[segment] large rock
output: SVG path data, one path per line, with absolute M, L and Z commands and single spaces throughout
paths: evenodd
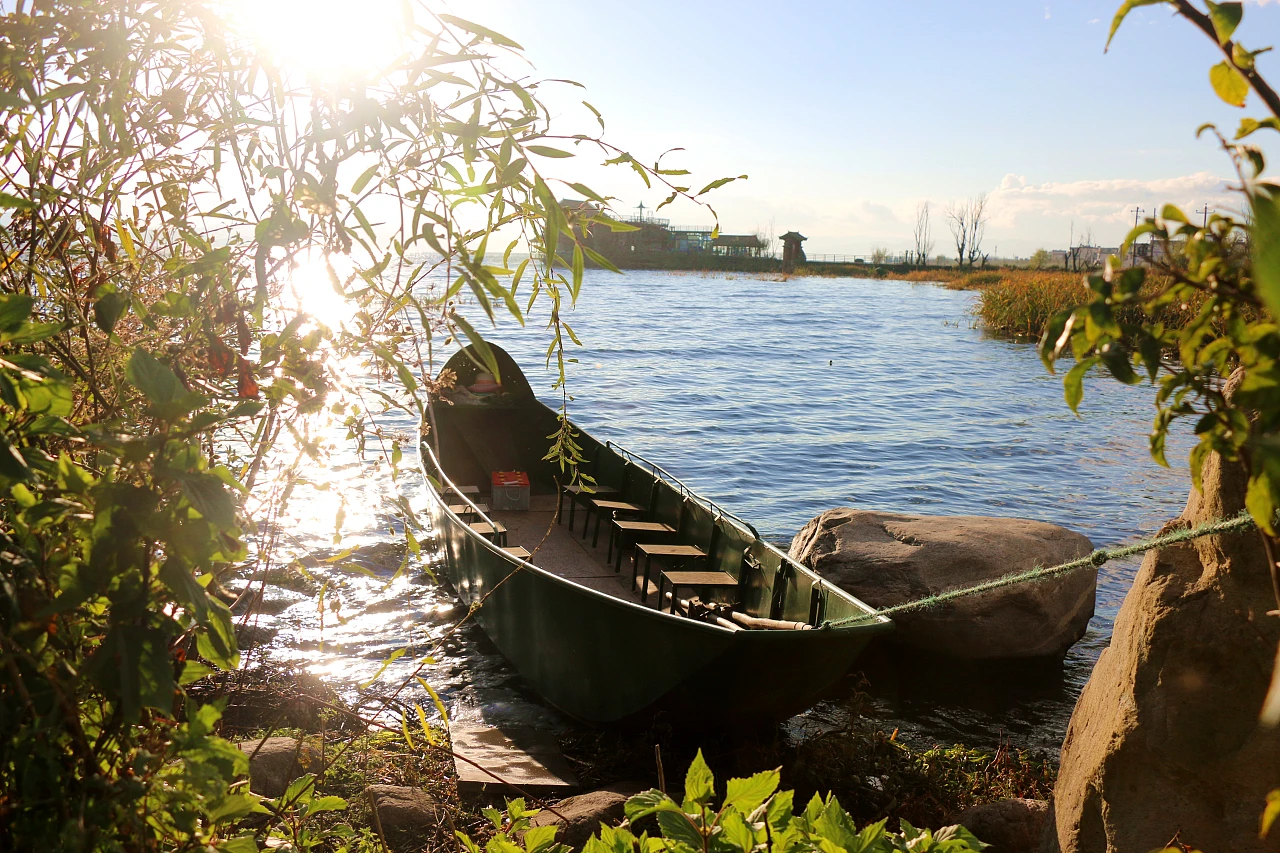
M 313 768 L 318 770 L 319 752 L 296 738 L 281 736 L 275 736 L 264 739 L 253 739 L 239 743 L 238 747 L 250 757 L 250 790 L 266 798 L 278 798 L 284 793 L 291 782 Z
M 556 803 L 553 811 L 545 808 L 531 819 L 531 826 L 557 825 L 561 828 L 556 840 L 575 849 L 581 849 L 598 830 L 601 822 L 615 825 L 621 822 L 624 816 L 624 805 L 628 797 L 642 791 L 641 785 L 620 784 L 596 791 L 567 798 Z
M 841 508 L 826 511 L 808 523 L 792 540 L 790 556 L 872 606 L 887 607 L 1038 566 L 1052 566 L 1089 554 L 1093 548 L 1086 537 L 1055 525 L 1021 519 L 982 517 L 929 517 Z M 893 617 L 898 629 L 890 636 L 895 642 L 929 652 L 970 659 L 1038 658 L 1060 656 L 1084 635 L 1094 610 L 1097 570 L 1089 567 L 1059 578 L 1017 585 L 958 600 L 936 608 Z
M 980 840 L 990 845 L 984 853 L 1034 853 L 1039 849 L 1044 827 L 1049 810 L 1049 804 L 1043 800 L 1014 798 L 973 806 L 961 814 L 956 822 L 965 827 Z
M 1266 793 L 1280 786 L 1280 730 L 1258 725 L 1280 635 L 1280 620 L 1265 615 L 1276 606 L 1260 536 L 1252 531 L 1195 540 L 1148 554 L 1119 613 L 1109 648 L 1104 651 L 1077 703 L 1063 747 L 1045 850 L 1079 853 L 1146 853 L 1175 839 L 1189 848 L 1238 853 L 1280 850 L 1280 831 L 1265 843 L 1257 836 Z M 1181 518 L 1165 530 L 1235 515 L 1243 506 L 1246 479 L 1241 469 L 1212 457 L 1203 470 L 1203 494 L 1193 491 Z

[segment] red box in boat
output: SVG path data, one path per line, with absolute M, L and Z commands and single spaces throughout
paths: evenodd
M 522 471 L 494 471 L 491 475 L 492 486 L 491 505 L 492 509 L 498 511 L 528 511 L 530 507 L 530 483 L 527 473 Z

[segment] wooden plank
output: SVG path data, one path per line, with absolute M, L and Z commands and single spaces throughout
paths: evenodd
M 458 775 L 458 791 L 461 796 L 495 789 L 514 795 L 518 793 L 512 786 L 517 786 L 530 794 L 563 796 L 577 786 L 577 779 L 564 758 L 555 740 L 546 732 L 532 727 L 506 726 L 501 728 L 455 721 L 448 727 Z
M 503 550 L 521 559 L 528 560 L 532 554 L 528 550 L 521 546 L 504 547 Z
M 707 572 L 687 571 L 664 571 L 663 576 L 672 585 L 682 586 L 726 587 L 730 586 L 737 587 L 738 580 L 728 573 L 712 571 Z
M 702 557 L 706 556 L 705 552 L 695 546 L 675 544 L 647 543 L 639 543 L 636 547 L 643 553 L 654 556 L 685 557 Z
M 472 522 L 469 526 L 480 535 L 487 536 L 496 533 L 503 533 L 507 532 L 507 528 L 499 522 L 495 522 L 491 524 L 488 522 Z
M 634 532 L 667 533 L 674 533 L 675 529 L 669 525 L 659 522 L 627 521 L 618 520 L 613 523 L 625 531 Z
M 644 512 L 645 508 L 629 502 L 621 501 L 595 499 L 591 502 L 596 508 L 604 510 L 617 511 Z

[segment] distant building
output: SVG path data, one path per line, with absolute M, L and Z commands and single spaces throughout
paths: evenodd
M 791 231 L 782 235 L 780 239 L 783 245 L 783 270 L 789 272 L 798 264 L 807 261 L 801 243 L 808 239 L 798 232 Z
M 712 253 L 723 255 L 760 257 L 766 246 L 757 235 L 719 235 L 713 238 L 714 231 L 711 227 L 671 225 L 670 220 L 646 214 L 642 204 L 637 215 L 618 216 L 588 201 L 575 199 L 560 199 L 559 204 L 565 211 L 590 216 L 603 213 L 616 222 L 631 226 L 629 230 L 615 231 L 607 225 L 598 223 L 591 225 L 585 233 L 580 233 L 585 244 L 608 257 L 619 257 L 629 253 L 643 252 Z
M 730 256 L 739 256 L 760 257 L 765 245 L 757 235 L 719 235 L 713 241 L 712 249 L 716 254 Z

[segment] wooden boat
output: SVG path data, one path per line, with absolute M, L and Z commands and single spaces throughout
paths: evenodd
M 557 464 L 543 460 L 557 424 L 557 413 L 537 400 L 523 374 L 506 352 L 491 344 L 500 372 L 500 392 L 477 395 L 464 390 L 481 371 L 466 350 L 455 354 L 445 367 L 457 376 L 456 389 L 433 397 L 420 454 L 430 493 L 429 513 L 454 590 L 501 652 L 548 702 L 582 721 L 608 723 L 663 712 L 718 725 L 783 719 L 804 709 L 847 670 L 874 634 L 892 626 L 888 619 L 794 561 L 760 537 L 754 527 L 696 493 L 654 463 L 578 431 L 587 473 L 597 481 L 595 493 L 560 488 L 566 477 Z M 529 510 L 491 510 L 488 504 L 503 494 L 487 494 L 494 471 L 525 471 L 529 480 Z M 673 528 L 665 536 L 623 535 L 632 522 Z M 872 618 L 851 627 L 831 627 L 827 621 L 864 614 Z M 592 505 L 606 499 L 632 506 L 631 514 Z M 637 548 L 620 554 L 634 538 L 654 555 L 647 561 Z M 692 556 L 697 565 L 677 565 L 671 555 Z M 669 580 L 696 582 L 671 590 Z

